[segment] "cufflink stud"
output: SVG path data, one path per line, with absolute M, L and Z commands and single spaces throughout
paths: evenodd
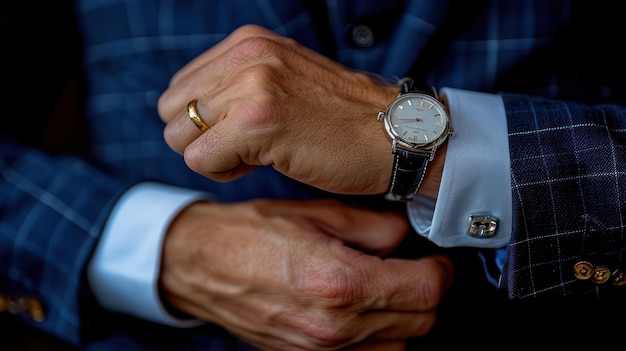
M 497 229 L 498 219 L 492 216 L 483 214 L 474 214 L 469 216 L 468 232 L 466 233 L 469 235 L 476 238 L 492 238 L 495 236 Z

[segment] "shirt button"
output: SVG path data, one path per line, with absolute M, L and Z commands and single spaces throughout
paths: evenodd
M 374 32 L 370 27 L 365 25 L 360 24 L 352 27 L 351 32 L 351 37 L 353 42 L 357 47 L 366 48 L 372 46 L 374 42 Z

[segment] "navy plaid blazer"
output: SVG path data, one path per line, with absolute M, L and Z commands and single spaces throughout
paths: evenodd
M 294 39 L 350 67 L 391 78 L 409 75 L 435 85 L 502 94 L 508 119 L 513 203 L 513 232 L 500 285 L 511 299 L 582 297 L 599 298 L 619 293 L 619 274 L 626 265 L 626 119 L 623 54 L 613 39 L 618 32 L 619 10 L 581 6 L 579 1 L 469 1 L 385 0 L 307 1 L 259 0 L 88 0 L 78 1 L 75 11 L 81 37 L 63 34 L 52 43 L 40 40 L 43 50 L 32 53 L 46 69 L 33 68 L 12 76 L 28 98 L 18 94 L 2 105 L 18 105 L 9 118 L 18 120 L 19 129 L 4 122 L 0 139 L 0 293 L 9 296 L 32 296 L 42 301 L 48 317 L 42 322 L 22 320 L 73 344 L 79 344 L 88 326 L 98 325 L 99 312 L 84 279 L 85 268 L 113 205 L 125 190 L 136 183 L 147 180 L 212 191 L 225 202 L 262 197 L 308 198 L 315 192 L 266 168 L 233 183 L 215 183 L 189 171 L 180 157 L 166 146 L 156 105 L 171 76 L 187 62 L 228 35 L 239 26 L 251 23 L 262 25 Z M 23 117 L 33 104 L 32 97 L 44 95 L 45 77 L 52 77 L 60 66 L 44 66 L 68 61 L 57 45 L 81 41 L 85 87 L 79 90 L 86 119 L 73 121 L 85 130 L 78 141 L 85 146 L 69 154 L 49 147 L 46 131 L 49 113 Z M 575 279 L 573 266 L 582 260 L 594 267 L 608 267 L 616 284 Z M 236 343 L 214 326 L 205 326 L 203 343 L 216 350 Z M 70 19 L 47 4 L 45 35 Z M 351 29 L 363 24 L 374 32 L 371 44 L 353 39 Z M 184 338 L 161 326 L 153 326 L 172 338 Z M 53 135 L 63 140 L 63 132 L 74 128 L 70 125 Z

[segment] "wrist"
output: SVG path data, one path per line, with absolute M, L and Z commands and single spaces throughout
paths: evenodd
M 429 166 L 426 172 L 423 184 L 418 193 L 420 195 L 435 199 L 437 198 L 441 182 L 446 155 L 448 143 L 444 143 L 437 150 L 433 159 L 429 164 Z

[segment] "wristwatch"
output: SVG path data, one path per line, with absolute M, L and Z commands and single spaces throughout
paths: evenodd
M 389 190 L 385 196 L 388 200 L 399 201 L 411 201 L 421 186 L 429 163 L 433 158 L 438 147 L 454 134 L 447 108 L 439 98 L 437 91 L 434 87 L 416 86 L 410 78 L 404 78 L 401 82 L 401 90 L 397 98 L 390 103 L 386 110 L 378 113 L 378 120 L 384 122 L 384 127 L 392 142 L 392 152 L 394 156 L 392 175 Z

